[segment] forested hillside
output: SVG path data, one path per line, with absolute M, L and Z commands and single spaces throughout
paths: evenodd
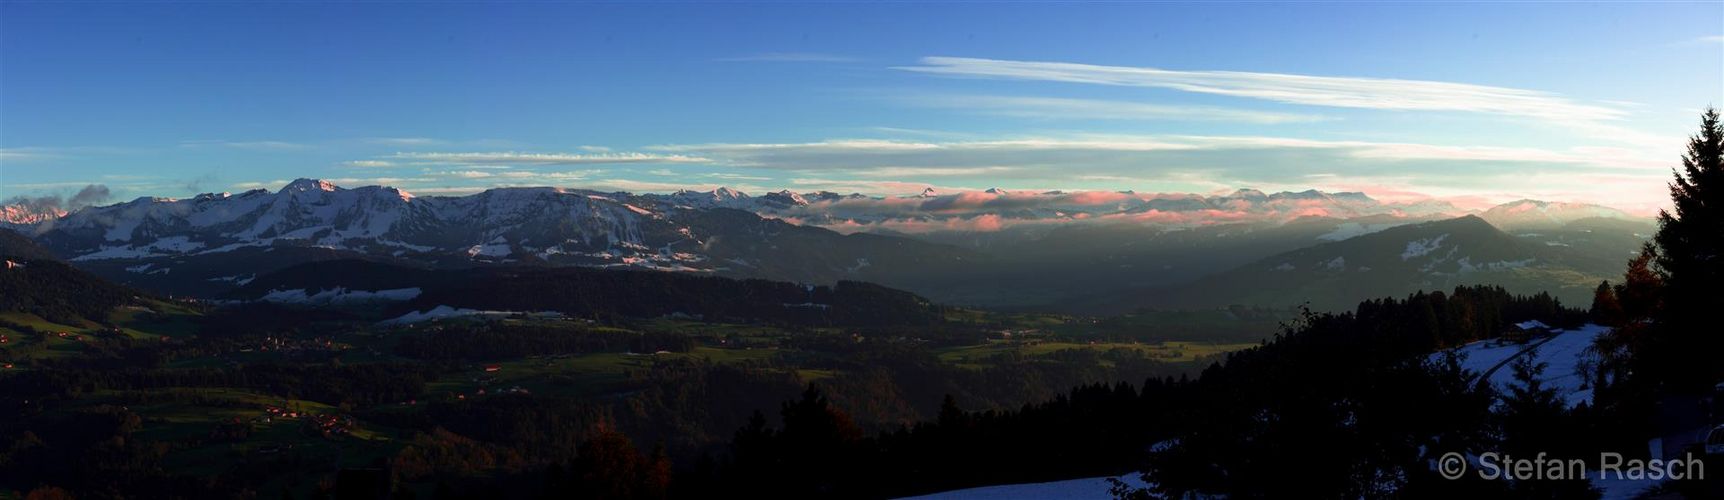
M 137 292 L 110 283 L 58 261 L 39 259 L 7 259 L 11 264 L 5 268 L 0 268 L 0 310 L 32 314 L 59 323 L 79 323 L 85 320 L 103 323 L 114 309 L 131 299 Z
M 678 273 L 572 268 L 481 268 L 462 270 L 426 270 L 359 261 L 330 261 L 297 266 L 259 278 L 230 295 L 237 298 L 257 298 L 276 290 L 306 290 L 308 294 L 334 289 L 359 290 L 420 289 L 417 297 L 392 309 L 401 313 L 430 310 L 442 306 L 481 310 L 537 312 L 552 311 L 583 318 L 654 317 L 680 315 L 716 321 L 756 321 L 801 325 L 927 325 L 940 322 L 942 308 L 910 293 L 862 282 L 841 281 L 830 287 L 760 280 L 744 280 Z

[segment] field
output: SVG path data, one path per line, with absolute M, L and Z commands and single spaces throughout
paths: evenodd
M 435 396 L 464 396 L 485 389 L 495 391 L 519 388 L 534 393 L 561 396 L 597 396 L 617 390 L 627 379 L 630 372 L 649 369 L 655 362 L 680 359 L 700 359 L 716 363 L 738 363 L 769 360 L 778 352 L 774 349 L 739 349 L 703 347 L 684 353 L 598 353 L 530 358 L 469 365 L 460 374 L 442 379 L 427 386 L 427 394 Z
M 75 422 L 96 415 L 130 415 L 137 420 L 126 434 L 167 471 L 194 476 L 241 478 L 262 496 L 314 497 L 332 470 L 377 467 L 406 453 L 440 425 L 429 419 L 519 411 L 518 404 L 578 407 L 625 420 L 617 425 L 665 439 L 683 439 L 675 450 L 681 457 L 729 439 L 745 421 L 712 419 L 718 415 L 739 419 L 756 410 L 770 411 L 811 384 L 821 387 L 872 432 L 932 416 L 942 396 L 955 394 L 971 409 L 1009 408 L 1046 398 L 1076 384 L 1195 372 L 1223 353 L 1257 344 L 1186 339 L 1143 340 L 1150 323 L 1179 323 L 1164 316 L 1120 324 L 1062 315 L 949 310 L 943 326 L 869 329 L 699 322 L 685 319 L 623 319 L 607 323 L 569 319 L 454 319 L 403 326 L 382 326 L 374 309 L 307 315 L 308 310 L 289 308 L 237 312 L 150 301 L 115 309 L 99 323 L 59 324 L 28 313 L 0 313 L 1 358 L 15 374 L 90 366 L 89 361 L 135 366 L 143 376 L 118 386 L 78 383 L 34 419 Z M 384 365 L 425 374 L 415 391 L 357 402 L 313 393 L 359 395 L 383 382 L 374 374 L 348 383 L 318 373 Z M 445 341 L 480 347 L 503 342 L 509 355 L 478 356 L 456 349 L 431 357 L 402 348 L 405 344 L 438 345 Z M 653 338 L 679 340 L 670 348 L 635 349 Z M 428 495 L 433 485 L 422 481 L 408 487 Z M 284 384 L 268 377 L 300 377 L 305 382 Z M 563 338 L 569 344 L 546 344 L 541 337 Z M 674 399 L 637 399 L 647 392 Z M 248 380 L 246 373 L 265 373 L 263 380 Z
M 938 357 L 943 361 L 966 366 L 984 364 L 997 357 L 1006 355 L 1039 356 L 1051 354 L 1066 350 L 1087 350 L 1104 352 L 1119 349 L 1141 352 L 1152 358 L 1170 363 L 1181 363 L 1198 361 L 1229 352 L 1256 346 L 1256 343 L 1217 343 L 1186 341 L 1175 341 L 1152 343 L 1114 342 L 1026 341 L 994 340 L 984 344 L 942 349 L 938 351 Z

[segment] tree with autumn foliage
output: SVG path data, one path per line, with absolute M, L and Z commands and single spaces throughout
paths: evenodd
M 603 499 L 661 499 L 668 495 L 672 472 L 670 461 L 662 447 L 656 447 L 651 455 L 642 454 L 627 436 L 613 429 L 607 424 L 600 424 L 579 447 L 579 456 L 566 468 L 567 474 L 554 468 L 548 481 L 547 495 L 551 497 Z
M 1622 283 L 1616 286 L 1615 295 L 1623 314 L 1623 322 L 1638 322 L 1653 318 L 1661 311 L 1665 284 L 1664 277 L 1654 266 L 1660 255 L 1657 247 L 1649 242 L 1643 245 L 1639 254 L 1628 262 Z

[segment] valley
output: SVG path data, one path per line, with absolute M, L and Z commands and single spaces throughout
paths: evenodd
M 220 299 L 169 299 L 112 285 L 51 260 L 14 259 L 25 266 L 0 275 L 0 289 L 46 299 L 47 290 L 10 287 L 44 272 L 69 273 L 90 288 L 108 291 L 117 303 L 60 313 L 22 302 L 0 314 L 0 382 L 8 408 L 28 414 L 42 439 L 69 444 L 57 424 L 102 427 L 84 420 L 118 418 L 132 443 L 123 451 L 172 473 L 116 482 L 145 495 L 157 487 L 185 491 L 187 473 L 223 479 L 191 488 L 211 496 L 241 490 L 312 496 L 329 468 L 363 469 L 385 463 L 398 470 L 457 466 L 423 454 L 447 446 L 492 446 L 436 441 L 444 428 L 470 437 L 523 438 L 474 429 L 556 408 L 571 433 L 606 424 L 640 442 L 660 443 L 672 459 L 683 464 L 722 448 L 755 408 L 769 408 L 815 385 L 868 432 L 891 430 L 937 416 L 941 398 L 950 396 L 966 407 L 1008 409 L 1054 397 L 1086 381 L 1190 376 L 1227 353 L 1256 344 L 1202 340 L 1214 328 L 1229 328 L 1214 318 L 1138 319 L 1131 329 L 1058 314 L 1000 313 L 937 306 L 899 291 L 790 285 L 663 273 L 580 269 L 484 268 L 465 271 L 415 270 L 362 261 L 325 261 L 265 275 Z M 417 289 L 417 294 L 359 294 L 357 300 L 313 303 L 259 300 L 288 289 L 322 291 L 324 282 L 364 289 Z M 11 469 L 0 481 L 35 476 L 58 482 L 81 469 L 45 448 L 29 468 Z M 390 321 L 408 312 L 450 304 L 501 312 L 402 323 Z M 426 495 L 466 483 L 450 483 L 434 474 L 403 473 L 398 488 Z M 593 284 L 601 289 L 548 288 L 546 281 Z M 514 287 L 534 291 L 533 295 L 509 296 Z M 1181 333 L 1181 324 L 1212 329 Z

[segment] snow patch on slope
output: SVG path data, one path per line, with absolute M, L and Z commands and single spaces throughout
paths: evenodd
M 258 300 L 268 302 L 303 304 L 325 304 L 382 301 L 404 301 L 414 299 L 423 292 L 419 287 L 372 291 L 360 290 L 349 290 L 343 287 L 337 287 L 329 290 L 321 290 L 313 294 L 304 289 L 286 290 L 272 290 Z
M 493 318 L 503 318 L 522 314 L 540 318 L 563 318 L 567 316 L 559 312 L 551 311 L 528 312 L 481 310 L 462 308 L 457 308 L 445 305 L 441 305 L 426 311 L 413 311 L 398 317 L 380 322 L 379 325 L 397 325 L 451 318 L 477 316 Z
M 1443 234 L 1433 238 L 1427 238 L 1408 242 L 1403 252 L 1400 256 L 1403 261 L 1409 260 L 1415 257 L 1423 256 L 1431 253 L 1440 248 L 1442 243 L 1449 235 Z

